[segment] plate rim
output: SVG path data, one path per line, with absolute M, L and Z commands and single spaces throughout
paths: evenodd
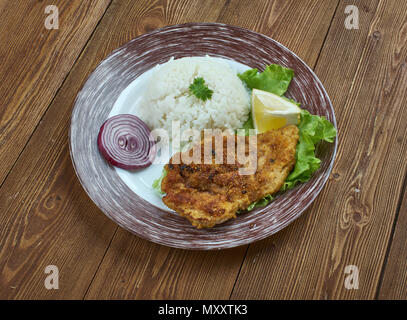
M 162 245 L 180 249 L 191 250 L 215 250 L 226 249 L 245 245 L 262 240 L 280 231 L 292 223 L 301 216 L 302 216 L 320 193 L 326 184 L 334 165 L 336 157 L 338 144 L 338 134 L 336 117 L 331 99 L 321 81 L 312 69 L 295 53 L 279 42 L 266 35 L 238 26 L 215 22 L 188 22 L 190 23 L 175 24 L 162 27 L 140 35 L 123 44 L 106 55 L 87 76 L 76 96 L 70 118 L 70 123 L 68 133 L 69 149 L 72 165 L 82 187 L 88 196 L 106 216 L 121 227 L 140 238 Z M 300 213 L 290 219 L 286 220 L 270 232 L 263 233 L 254 239 L 250 237 L 240 240 L 237 244 L 231 243 L 219 247 L 215 246 L 193 247 L 193 248 L 182 245 L 170 244 L 163 238 L 156 238 L 152 239 L 131 229 L 106 211 L 106 208 L 101 208 L 90 193 L 77 169 L 77 165 L 75 161 L 75 155 L 73 154 L 72 139 L 73 116 L 76 109 L 79 98 L 86 84 L 98 68 L 107 60 L 113 57 L 124 48 L 140 38 L 146 37 L 169 30 L 177 28 L 194 27 L 200 27 L 198 26 L 206 27 L 210 26 L 217 27 L 231 28 L 243 32 L 253 33 L 266 38 L 277 46 L 288 52 L 300 62 L 301 62 L 319 85 L 319 87 L 322 91 L 328 105 L 332 112 L 332 119 L 330 119 L 337 131 L 337 135 L 332 145 L 333 147 L 330 163 L 325 171 L 327 173 L 321 182 L 320 187 L 313 192 L 310 200 L 306 202 Z M 261 211 L 266 211 L 268 206 L 261 209 Z

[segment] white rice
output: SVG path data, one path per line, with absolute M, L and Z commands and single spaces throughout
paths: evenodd
M 147 83 L 146 90 L 139 105 L 138 116 L 152 129 L 164 128 L 170 134 L 173 121 L 180 121 L 181 133 L 188 129 L 202 130 L 211 128 L 230 129 L 240 129 L 248 117 L 250 106 L 250 98 L 249 93 L 237 75 L 236 71 L 231 68 L 229 64 L 220 58 L 204 57 L 190 57 L 173 60 L 158 66 Z M 207 85 L 213 92 L 211 99 L 203 101 L 190 94 L 189 87 L 196 77 L 202 77 Z

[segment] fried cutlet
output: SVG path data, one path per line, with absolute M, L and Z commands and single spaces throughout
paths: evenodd
M 194 147 L 201 150 L 199 161 L 182 162 L 184 158 L 191 159 L 193 148 L 184 153 L 176 153 L 165 167 L 167 174 L 161 185 L 162 191 L 167 194 L 162 198 L 166 205 L 188 219 L 193 225 L 199 228 L 211 227 L 235 217 L 237 212 L 248 208 L 250 204 L 279 191 L 288 175 L 295 165 L 295 158 L 296 146 L 299 139 L 298 128 L 292 125 L 277 130 L 273 130 L 257 135 L 257 141 L 251 151 L 249 149 L 249 137 L 222 135 L 220 145 L 216 146 L 215 137 L 211 138 L 210 162 L 206 162 L 208 139 L 203 139 L 201 143 Z M 254 162 L 249 160 L 244 163 L 239 162 L 237 154 L 239 138 L 244 140 L 246 159 L 251 159 L 250 152 L 254 155 Z M 252 174 L 241 174 L 243 169 L 247 172 L 254 168 Z M 219 146 L 224 151 L 220 157 Z

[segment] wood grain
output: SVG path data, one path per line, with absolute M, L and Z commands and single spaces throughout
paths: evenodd
M 154 244 L 131 235 L 127 232 L 120 228 L 117 232 L 107 253 L 86 296 L 86 299 L 207 299 L 226 299 L 236 278 L 239 267 L 246 248 L 240 247 L 218 251 L 190 251 L 171 248 Z
M 400 199 L 400 206 L 395 224 L 393 236 L 391 240 L 391 244 L 388 257 L 383 269 L 383 277 L 380 282 L 377 293 L 378 299 L 407 299 L 407 243 L 406 239 L 407 221 L 407 175 L 404 176 L 404 197 Z M 400 63 L 404 73 L 406 73 L 406 68 L 407 60 L 405 56 L 403 62 L 403 56 L 399 54 L 403 49 L 405 53 L 407 45 L 407 20 L 405 19 L 397 28 L 398 32 L 394 36 L 393 40 L 397 47 L 396 54 L 393 56 L 396 63 L 393 63 L 393 67 Z M 406 132 L 402 133 L 396 139 L 396 143 L 401 149 L 406 143 Z M 386 82 L 385 92 L 387 95 L 391 94 L 390 88 L 392 88 L 390 82 Z M 406 89 L 403 96 L 406 97 Z
M 283 0 L 263 1 L 241 0 L 239 1 L 231 1 L 223 8 L 218 21 L 247 28 L 267 35 L 278 41 L 300 56 L 305 62 L 313 64 L 316 60 L 330 24 L 332 16 L 339 1 L 335 0 L 318 1 L 308 0 L 297 0 L 289 1 Z
M 403 138 L 407 128 L 402 120 L 406 115 L 406 80 L 407 74 L 405 64 L 407 52 L 405 26 L 407 16 L 406 3 L 391 1 L 380 1 L 377 8 L 375 2 L 365 1 L 358 5 L 364 22 L 360 29 L 351 31 L 344 28 L 344 8 L 349 2 L 341 1 L 316 68 L 317 72 L 327 88 L 335 88 L 331 96 L 337 115 L 339 131 L 339 149 L 331 180 L 312 207 L 299 221 L 275 236 L 250 247 L 234 291 L 231 298 L 289 299 L 374 299 L 388 245 L 406 170 L 406 142 Z M 349 265 L 356 265 L 359 270 L 359 290 L 349 290 L 344 287 L 345 269 Z M 349 61 L 349 55 L 354 59 L 360 54 L 359 64 Z
M 156 248 L 153 255 L 139 264 L 136 263 L 147 244 L 120 228 L 115 235 L 98 271 L 86 297 L 87 299 L 130 298 L 201 299 L 228 299 L 232 290 L 237 275 L 247 247 L 245 247 L 219 252 L 193 252 L 162 248 L 157 249 L 155 245 L 148 244 L 149 249 Z M 235 24 L 253 29 L 256 25 L 258 12 L 267 11 L 276 3 L 268 1 L 257 1 L 255 6 L 246 2 L 230 1 L 223 9 L 218 22 Z M 321 24 L 314 25 L 312 30 L 304 33 L 287 34 L 283 24 L 278 31 L 265 30 L 266 34 L 274 36 L 274 32 L 281 37 L 297 39 L 293 43 L 302 43 L 302 47 L 298 49 L 298 53 L 307 52 L 310 45 L 315 45 L 314 36 L 326 32 L 331 18 L 327 12 L 333 16 L 335 5 L 328 6 L 324 0 L 318 3 L 327 10 L 318 12 Z M 297 7 L 293 6 L 291 10 L 279 15 L 278 18 L 288 22 L 292 20 L 294 16 L 302 14 L 308 15 L 308 7 Z M 245 7 L 245 14 L 239 16 L 241 20 L 236 20 L 236 14 Z M 113 279 L 107 290 L 106 278 Z M 159 251 L 165 252 L 165 258 L 159 258 Z M 187 22 L 184 19 L 173 23 Z M 177 268 L 182 265 L 182 274 Z M 315 6 L 311 6 L 309 10 L 314 10 Z M 159 272 L 150 271 L 158 268 Z M 318 58 L 315 53 L 312 59 Z M 271 21 L 275 17 L 268 17 Z M 226 265 L 228 272 L 224 272 Z M 319 47 L 323 46 L 320 40 Z M 140 284 L 138 289 L 136 283 Z
M 0 187 L 0 298 L 9 299 L 186 298 L 248 298 L 252 299 L 289 298 L 329 299 L 338 298 L 406 298 L 406 195 L 400 208 L 407 148 L 405 116 L 406 94 L 406 3 L 394 0 L 359 0 L 360 30 L 346 30 L 344 8 L 356 1 L 342 0 L 330 25 L 338 1 L 311 0 L 207 1 L 113 1 L 79 58 L 79 54 L 110 1 L 57 1 L 0 1 L 0 29 L 9 31 L 0 33 L 0 74 L 3 80 L 0 86 Z M 159 246 L 137 238 L 107 219 L 85 194 L 75 175 L 68 155 L 67 138 L 70 116 L 75 97 L 90 73 L 107 54 L 136 36 L 164 25 L 191 21 L 215 21 L 233 24 L 264 33 L 281 42 L 315 68 L 333 101 L 339 125 L 339 151 L 335 167 L 327 186 L 310 209 L 292 225 L 270 238 L 250 246 L 245 259 L 247 246 L 219 252 L 182 251 Z M 61 5 L 60 31 L 49 31 L 43 28 L 44 6 L 49 3 Z M 359 290 L 345 290 L 344 285 L 344 266 L 356 264 L 360 272 Z M 45 290 L 45 265 L 57 265 L 60 273 L 60 290 Z
M 0 98 L 1 102 L 0 115 L 0 185 L 1 185 L 15 161 L 21 152 L 72 66 L 111 0 L 93 1 L 68 0 L 48 1 L 15 1 L 4 2 L 0 8 L 0 73 L 1 80 L 0 89 Z M 46 29 L 44 23 L 46 18 L 45 9 L 48 4 L 57 5 L 59 13 L 59 29 Z
M 27 299 L 79 299 L 83 298 L 117 227 L 92 202 L 81 187 L 72 167 L 67 142 L 72 107 L 77 94 L 90 73 L 105 56 L 115 49 L 151 27 L 160 27 L 148 23 L 151 15 L 156 23 L 167 3 L 149 1 L 136 3 L 116 1 L 109 8 L 89 42 L 35 131 L 27 145 L 2 186 L 0 192 L 0 298 Z M 60 275 L 60 290 L 46 290 L 44 286 L 44 267 L 51 264 L 58 266 Z M 191 16 L 197 16 L 210 3 L 201 6 L 201 1 L 197 1 L 196 11 L 191 11 Z M 210 12 L 202 13 L 210 17 Z
M 406 238 L 407 222 L 407 192 L 405 192 L 394 233 L 388 258 L 384 267 L 383 279 L 381 281 L 381 285 L 378 289 L 378 299 L 395 300 L 407 300 L 407 242 Z
M 262 34 L 238 27 L 219 23 L 188 23 L 164 27 L 136 38 L 116 50 L 110 55 L 94 70 L 77 96 L 74 109 L 71 116 L 71 125 L 69 134 L 71 158 L 77 175 L 88 195 L 106 215 L 120 226 L 136 235 L 159 244 L 182 249 L 216 250 L 230 248 L 254 242 L 269 236 L 282 229 L 298 217 L 321 191 L 329 177 L 335 157 L 337 142 L 322 144 L 317 155 L 322 158 L 321 168 L 311 181 L 285 193 L 283 197 L 274 198 L 272 207 L 256 208 L 248 214 L 243 214 L 230 221 L 209 230 L 200 230 L 192 226 L 186 219 L 157 208 L 131 190 L 101 156 L 96 143 L 100 127 L 112 111 L 112 107 L 120 95 L 139 75 L 172 57 L 177 58 L 192 56 L 213 55 L 230 59 L 261 69 L 273 62 L 293 68 L 295 75 L 286 96 L 302 102 L 312 114 L 323 115 L 336 126 L 333 107 L 322 85 L 308 66 L 294 54 L 277 42 Z
M 72 104 L 76 93 L 69 90 L 61 90 L 32 136 L 32 138 L 0 189 L 0 297 L 10 299 L 41 298 L 77 298 L 84 295 L 116 227 L 110 220 L 100 214 L 99 210 L 87 197 L 83 191 L 71 165 L 67 141 L 67 135 Z M 46 290 L 44 286 L 44 267 L 52 264 L 59 268 L 60 278 L 60 290 Z M 64 85 L 79 90 L 83 75 L 77 67 L 70 75 Z

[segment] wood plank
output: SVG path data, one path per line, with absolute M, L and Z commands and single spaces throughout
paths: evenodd
M 127 232 L 120 228 L 116 234 L 85 299 L 217 299 L 227 299 L 237 275 L 246 247 L 242 247 L 218 251 L 190 251 L 171 248 L 154 244 L 131 235 Z
M 83 190 L 74 172 L 69 155 L 67 136 L 72 108 L 77 94 L 88 76 L 101 60 L 113 50 L 140 34 L 168 23 L 165 15 L 185 10 L 191 6 L 179 1 L 179 8 L 172 2 L 168 5 L 170 13 L 166 11 L 167 4 L 159 1 L 129 2 L 117 1 L 110 6 L 91 39 L 50 106 L 26 147 L 0 189 L 0 299 L 82 299 L 114 234 L 118 227 L 100 212 Z M 58 266 L 60 277 L 60 290 L 46 290 L 44 283 L 46 275 L 43 271 L 48 264 Z M 191 21 L 193 16 L 198 17 L 200 13 L 210 18 L 217 11 L 212 9 L 209 2 L 196 1 L 196 5 L 189 12 Z
M 120 228 L 117 232 L 86 297 L 88 299 L 124 299 L 129 298 L 138 299 L 178 297 L 180 292 L 188 298 L 198 295 L 209 298 L 209 295 L 219 298 L 225 298 L 223 287 L 218 285 L 222 281 L 226 287 L 231 288 L 235 280 L 240 264 L 245 252 L 245 248 L 232 249 L 225 252 L 207 252 L 176 250 L 154 244 L 136 237 Z M 215 21 L 225 2 L 219 1 L 195 1 L 186 3 L 179 1 L 162 2 L 160 17 L 155 17 L 155 26 L 196 21 Z M 136 10 L 130 6 L 117 7 L 116 16 L 122 16 L 124 20 L 129 12 Z M 151 25 L 150 18 L 145 18 L 146 25 Z M 198 285 L 189 285 L 192 281 Z M 208 270 L 213 270 L 209 274 Z
M 215 297 L 228 298 L 245 252 L 245 247 L 219 252 L 197 252 L 176 250 L 161 247 L 138 238 L 121 229 L 103 215 L 86 196 L 74 174 L 68 154 L 66 134 L 68 129 L 71 110 L 75 97 L 89 74 L 109 52 L 141 33 L 166 24 L 191 21 L 216 21 L 222 8 L 218 1 L 172 2 L 127 2 L 115 1 L 109 8 L 85 50 L 72 70 L 0 190 L 0 298 L 47 298 L 70 299 L 83 297 L 108 247 L 108 251 L 93 284 L 86 298 L 111 297 L 178 297 L 182 298 Z M 44 285 L 44 267 L 49 264 L 55 264 L 60 270 L 60 290 L 45 290 Z M 316 35 L 327 30 L 327 23 L 312 26 L 317 31 L 306 34 Z M 304 49 L 299 48 L 297 52 L 306 52 L 313 41 L 311 37 L 304 42 Z M 287 12 L 285 16 L 298 15 L 306 9 L 296 8 L 297 11 Z M 325 13 L 319 18 L 323 21 L 331 18 Z M 102 287 L 110 285 L 106 279 L 115 279 L 110 288 Z M 238 7 L 238 1 L 232 1 L 229 6 Z M 264 1 L 262 5 L 266 8 L 273 3 Z M 135 283 L 139 285 L 146 293 L 140 293 Z M 241 18 L 257 21 L 254 17 L 246 16 Z M 230 21 L 225 16 L 221 23 Z M 294 36 L 303 39 L 303 33 Z M 327 3 L 321 0 L 321 6 Z M 173 275 L 173 271 L 181 274 Z
M 377 6 L 375 1 L 362 1 L 358 3 L 361 20 L 359 30 L 348 30 L 344 28 L 344 7 L 352 3 L 348 1 L 341 2 L 317 65 L 316 70 L 324 84 L 329 88 L 338 117 L 339 137 L 338 155 L 328 184 L 312 206 L 298 221 L 282 232 L 250 247 L 232 297 L 236 299 L 374 299 L 389 240 L 406 171 L 407 141 L 403 138 L 407 129 L 404 119 L 407 115 L 404 106 L 407 101 L 406 35 L 407 3 L 383 0 Z M 345 289 L 345 267 L 353 264 L 359 269 L 359 289 Z M 357 55 L 361 56 L 357 65 L 353 62 Z
M 133 236 L 123 229 L 119 229 L 115 235 L 92 284 L 86 296 L 87 299 L 124 299 L 128 298 L 147 299 L 228 299 L 239 271 L 247 246 L 220 252 L 194 252 L 171 249 L 158 246 L 144 241 Z M 297 2 L 293 2 L 287 7 L 275 14 L 275 8 L 286 3 L 285 1 L 258 1 L 254 4 L 250 1 L 230 1 L 222 10 L 217 21 L 241 26 L 263 32 L 274 37 L 283 38 L 289 43 L 295 45 L 298 53 L 305 56 L 309 63 L 315 63 L 319 50 L 314 50 L 322 46 L 323 39 L 320 35 L 326 33 L 337 3 L 333 1 L 309 1 L 300 7 Z M 301 15 L 305 17 L 313 16 L 319 23 L 309 28 L 299 27 L 297 32 L 291 34 L 287 32 L 294 18 Z M 174 20 L 170 22 L 186 22 L 190 19 L 197 20 L 196 16 L 190 12 L 180 20 Z M 264 27 L 268 24 L 258 22 L 265 19 L 269 20 L 272 27 Z M 312 45 L 315 53 L 307 55 Z M 277 23 L 278 27 L 273 23 L 275 20 L 286 21 Z M 204 12 L 201 18 L 207 17 Z M 239 11 L 246 14 L 238 15 Z
M 316 60 L 320 51 L 320 47 L 323 42 L 330 24 L 333 13 L 338 4 L 337 0 L 318 1 L 308 0 L 277 0 L 271 1 L 266 5 L 258 3 L 254 4 L 253 0 L 244 0 L 240 1 L 231 1 L 228 6 L 225 6 L 218 20 L 223 22 L 257 31 L 269 36 L 283 44 L 296 53 L 305 61 L 312 65 Z
M 0 185 L 1 185 L 56 93 L 110 2 L 110 0 L 94 1 L 69 0 L 47 1 L 31 1 L 11 1 L 3 2 L 0 6 L 0 67 L 0 99 L 1 103 L 0 114 Z M 57 5 L 59 12 L 59 29 L 46 30 L 44 23 L 46 18 L 45 9 L 47 5 Z
M 378 298 L 383 299 L 396 300 L 407 299 L 407 243 L 406 239 L 407 221 L 407 192 L 404 192 L 404 196 L 394 233 L 388 258 L 386 262 L 382 281 L 378 293 Z

